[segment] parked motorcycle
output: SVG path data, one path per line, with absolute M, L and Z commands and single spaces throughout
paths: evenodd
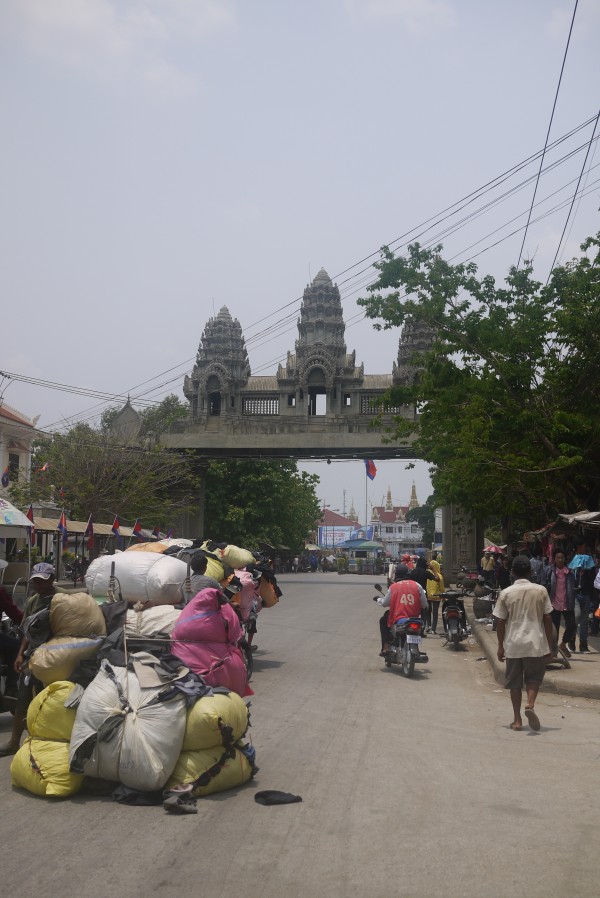
M 451 644 L 455 650 L 458 650 L 460 642 L 467 638 L 469 632 L 462 594 L 458 591 L 449 590 L 440 594 L 442 599 L 442 619 L 447 642 Z
M 459 572 L 456 576 L 456 584 L 462 591 L 464 595 L 472 595 L 475 588 L 479 583 L 483 579 L 477 570 L 468 569 L 462 565 Z
M 389 651 L 385 655 L 385 667 L 390 667 L 394 664 L 400 665 L 405 676 L 412 677 L 416 663 L 428 663 L 429 659 L 427 654 L 421 651 L 420 647 L 423 637 L 423 620 L 419 617 L 412 617 L 399 624 L 392 625 L 391 630 L 392 638 Z M 383 589 L 379 584 L 375 584 L 375 588 L 383 595 Z M 375 596 L 372 601 L 377 601 L 379 597 Z

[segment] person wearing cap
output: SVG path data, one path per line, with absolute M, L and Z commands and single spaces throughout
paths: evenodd
M 411 617 L 420 617 L 423 612 L 427 610 L 427 599 L 425 591 L 421 585 L 411 578 L 411 572 L 406 564 L 399 564 L 396 569 L 395 581 L 384 596 L 376 599 L 382 607 L 389 608 L 380 619 L 380 628 L 382 647 L 380 654 L 383 658 L 389 651 L 392 637 L 391 629 L 393 625 Z
M 26 724 L 27 711 L 35 690 L 39 692 L 44 686 L 28 672 L 26 660 L 29 646 L 29 640 L 23 636 L 14 664 L 14 670 L 19 676 L 18 694 L 13 723 L 12 733 L 8 742 L 0 748 L 0 757 L 14 754 L 19 750 L 20 740 Z M 43 562 L 35 565 L 31 570 L 30 583 L 34 591 L 27 599 L 23 613 L 23 625 L 27 623 L 28 618 L 42 610 L 49 608 L 53 597 L 56 593 L 62 591 L 55 586 L 55 569 L 51 564 Z

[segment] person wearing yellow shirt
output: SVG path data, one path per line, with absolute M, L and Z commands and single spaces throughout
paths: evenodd
M 428 604 L 428 614 L 430 625 L 428 632 L 436 635 L 440 602 L 440 594 L 444 592 L 444 582 L 440 564 L 437 559 L 437 552 L 433 551 L 429 567 L 437 579 L 432 580 L 427 580 L 426 588 Z

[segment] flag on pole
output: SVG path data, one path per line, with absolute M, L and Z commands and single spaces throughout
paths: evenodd
M 120 524 L 119 520 L 118 515 L 115 515 L 114 521 L 111 530 L 113 535 L 118 538 L 120 537 Z
M 10 469 L 8 465 L 7 465 L 4 470 L 1 477 L 1 482 L 2 486 L 6 488 L 10 482 Z
M 156 525 L 152 532 L 152 537 L 159 541 L 160 538 L 160 530 L 158 526 L 159 525 Z
M 84 538 L 87 538 L 87 545 L 88 549 L 92 549 L 94 546 L 94 531 L 93 526 L 92 515 L 90 514 L 86 527 L 84 534 Z
M 30 529 L 30 545 L 34 547 L 36 540 L 36 532 L 34 526 L 34 517 L 31 503 L 26 513 L 26 517 L 30 520 L 32 525 Z
M 371 459 L 365 459 L 364 462 L 365 463 L 366 475 L 370 480 L 374 480 L 377 472 L 377 469 L 373 460 Z
M 140 541 L 144 541 L 144 537 L 142 533 L 142 529 L 139 517 L 134 524 L 132 535 Z
M 62 538 L 62 544 L 63 548 L 66 548 L 68 541 L 68 534 L 66 514 L 63 508 L 57 527 L 57 531 L 61 532 Z

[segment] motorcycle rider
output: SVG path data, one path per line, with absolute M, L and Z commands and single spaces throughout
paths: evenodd
M 378 603 L 385 608 L 389 608 L 380 619 L 380 629 L 382 644 L 380 655 L 384 657 L 390 650 L 390 645 L 392 638 L 391 627 L 412 617 L 420 617 L 423 611 L 427 610 L 427 599 L 425 591 L 421 585 L 411 578 L 411 573 L 407 565 L 399 564 L 396 569 L 394 583 L 392 583 L 385 596 L 376 598 Z

